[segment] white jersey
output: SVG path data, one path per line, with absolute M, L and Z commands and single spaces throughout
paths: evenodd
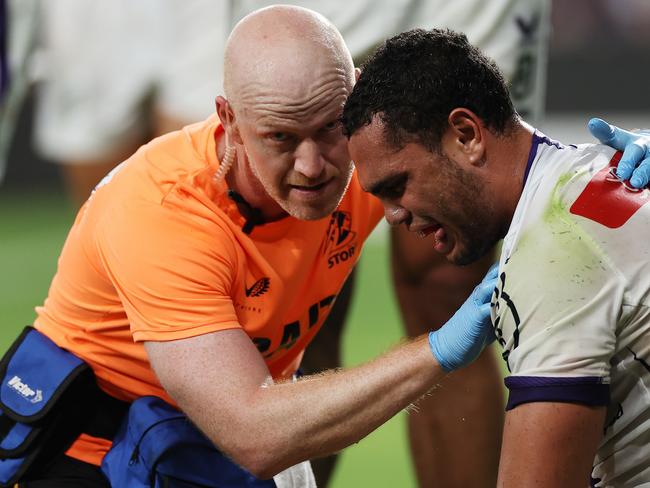
M 509 391 L 508 410 L 526 402 L 548 401 L 577 403 L 608 407 L 607 419 L 594 463 L 591 482 L 594 487 L 636 487 L 650 482 L 650 264 L 647 237 L 650 233 L 650 191 L 633 192 L 609 173 L 621 156 L 610 148 L 597 145 L 563 146 L 536 132 L 529 159 L 529 174 L 505 241 L 500 259 L 499 282 L 493 301 L 493 324 L 511 375 L 505 381 Z

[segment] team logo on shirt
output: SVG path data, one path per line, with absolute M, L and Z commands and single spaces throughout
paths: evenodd
M 245 286 L 245 293 L 247 297 L 258 297 L 262 295 L 268 291 L 270 287 L 270 277 L 263 277 L 258 280 L 249 288 Z
M 339 211 L 334 211 L 331 215 L 331 217 L 326 235 L 324 250 L 324 254 L 327 255 L 328 265 L 328 269 L 355 256 L 356 244 L 356 233 L 352 229 L 351 216 L 349 212 Z

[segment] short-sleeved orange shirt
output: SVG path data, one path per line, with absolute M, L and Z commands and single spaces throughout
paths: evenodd
M 339 290 L 357 260 L 364 241 L 380 219 L 383 211 L 378 200 L 362 191 L 355 174 L 345 196 L 336 211 L 322 220 L 302 221 L 289 217 L 256 227 L 247 235 L 241 230 L 245 221 L 228 195 L 225 181 L 217 183 L 212 179 L 218 164 L 215 136 L 222 129 L 216 116 L 149 142 L 104 179 L 80 211 L 67 238 L 45 304 L 37 309 L 36 327 L 62 347 L 81 357 L 93 368 L 100 386 L 113 396 L 126 401 L 145 395 L 156 395 L 171 402 L 150 367 L 142 342 L 176 340 L 227 329 L 242 328 L 253 340 L 275 378 L 290 377 L 297 368 L 305 348 L 324 321 Z M 83 435 L 67 453 L 76 458 L 99 465 L 110 443 Z

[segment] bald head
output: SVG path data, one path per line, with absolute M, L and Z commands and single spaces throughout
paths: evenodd
M 314 97 L 314 90 L 318 91 L 317 85 L 325 85 L 329 83 L 344 82 L 350 90 L 354 79 L 354 70 L 351 56 L 338 30 L 323 16 L 313 11 L 295 6 L 278 5 L 258 10 L 248 15 L 237 24 L 227 42 L 224 65 L 224 88 L 226 96 L 235 109 L 253 103 L 261 96 L 284 97 L 293 104 L 307 103 L 309 98 Z
M 226 47 L 224 78 L 225 97 L 216 97 L 217 111 L 224 128 L 225 145 L 234 145 L 237 155 L 229 183 L 252 205 L 263 210 L 266 219 L 288 214 L 299 219 L 320 219 L 332 212 L 341 200 L 352 176 L 353 168 L 339 121 L 346 100 L 352 90 L 354 82 L 354 69 L 351 57 L 340 34 L 332 24 L 319 14 L 303 8 L 288 6 L 274 6 L 251 13 L 234 28 Z

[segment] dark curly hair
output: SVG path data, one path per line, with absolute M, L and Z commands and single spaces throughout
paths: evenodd
M 358 130 L 371 122 L 375 115 L 379 115 L 384 124 L 387 141 L 399 150 L 408 142 L 420 143 L 430 150 L 438 152 L 442 135 L 448 126 L 447 117 L 454 108 L 463 107 L 471 110 L 479 116 L 487 127 L 499 134 L 505 134 L 517 117 L 505 81 L 494 62 L 469 43 L 465 35 L 448 30 L 438 29 L 429 30 L 415 29 L 388 39 L 363 65 L 361 75 L 345 105 L 341 119 L 345 135 L 349 138 Z

